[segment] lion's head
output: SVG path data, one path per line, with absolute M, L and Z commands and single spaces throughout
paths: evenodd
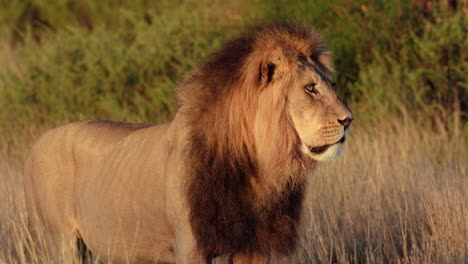
M 295 228 L 302 199 L 303 178 L 314 161 L 334 158 L 340 154 L 352 116 L 351 112 L 337 97 L 332 88 L 332 68 L 330 56 L 323 42 L 316 33 L 308 28 L 285 25 L 277 25 L 253 30 L 249 33 L 229 42 L 206 63 L 191 73 L 182 84 L 178 92 L 180 103 L 179 116 L 186 120 L 185 125 L 188 129 L 187 168 L 189 176 L 188 193 L 193 229 L 200 248 L 205 254 L 231 254 L 237 252 L 268 252 L 272 250 L 282 253 L 291 252 L 296 236 Z
M 288 168 L 292 158 L 304 161 L 310 159 L 318 161 L 336 158 L 342 151 L 348 130 L 353 117 L 351 112 L 338 98 L 332 88 L 333 84 L 332 77 L 333 70 L 330 55 L 319 35 L 309 28 L 283 25 L 254 29 L 248 34 L 229 42 L 207 63 L 192 73 L 181 86 L 179 93 L 182 105 L 181 112 L 186 114 L 192 122 L 194 131 L 203 131 L 209 141 L 217 141 L 212 145 L 232 155 L 246 155 L 255 160 L 260 169 L 268 171 Z
M 287 95 L 288 103 L 286 109 L 290 117 L 294 127 L 298 134 L 301 142 L 301 151 L 315 160 L 325 160 L 332 159 L 340 155 L 349 130 L 349 126 L 354 117 L 349 109 L 342 103 L 335 93 L 332 88 L 334 84 L 330 76 L 331 70 L 328 54 L 320 50 L 321 46 L 318 51 L 306 51 L 302 54 L 312 54 L 307 57 L 299 53 L 298 66 L 298 70 L 296 69 L 294 82 L 291 85 Z
M 264 138 L 270 137 L 272 130 L 280 126 L 292 126 L 294 131 L 298 136 L 296 145 L 303 154 L 315 160 L 326 160 L 335 158 L 341 153 L 349 125 L 353 118 L 351 112 L 338 98 L 332 88 L 334 84 L 332 77 L 333 70 L 329 52 L 317 34 L 309 29 L 286 26 L 269 28 L 257 35 L 256 50 L 261 61 L 259 65 L 260 71 L 259 76 L 260 82 L 259 89 L 259 107 L 257 111 L 256 132 L 257 142 L 261 142 Z M 285 113 L 289 122 L 271 119 L 273 112 Z M 281 140 L 281 134 L 276 140 Z M 255 69 L 255 64 L 251 66 Z M 277 121 L 269 125 L 273 121 Z

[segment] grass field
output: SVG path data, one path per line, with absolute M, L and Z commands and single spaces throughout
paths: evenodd
M 468 62 L 468 23 L 466 6 L 460 3 L 456 9 L 448 8 L 443 0 L 435 1 L 431 9 L 418 9 L 408 1 L 336 0 L 285 1 L 247 0 L 226 2 L 217 0 L 145 1 L 97 1 L 85 0 L 48 2 L 43 0 L 0 0 L 0 263 L 71 263 L 72 255 L 59 245 L 51 245 L 45 234 L 42 242 L 54 251 L 40 251 L 30 246 L 24 204 L 21 173 L 24 158 L 32 142 L 46 129 L 70 121 L 84 119 L 108 119 L 130 122 L 159 122 L 171 119 L 176 109 L 173 90 L 184 74 L 204 60 L 228 38 L 236 35 L 250 25 L 280 21 L 312 24 L 321 30 L 333 52 L 336 65 L 337 92 L 351 107 L 355 115 L 350 138 L 343 157 L 336 161 L 320 164 L 308 180 L 308 192 L 302 221 L 300 249 L 291 259 L 274 258 L 276 263 L 468 263 Z
M 288 263 L 463 263 L 468 259 L 468 153 L 464 139 L 455 137 L 445 130 L 436 132 L 415 125 L 411 121 L 395 119 L 378 125 L 372 129 L 364 129 L 357 118 L 352 128 L 351 137 L 343 157 L 336 161 L 321 164 L 314 173 L 309 176 L 308 191 L 301 232 L 302 238 L 299 252 Z M 62 254 L 51 255 L 43 252 L 29 251 L 21 178 L 22 161 L 20 157 L 25 154 L 26 146 L 15 146 L 14 154 L 8 149 L 2 150 L 0 169 L 2 180 L 0 195 L 2 213 L 0 215 L 0 263 L 29 263 L 31 257 L 42 263 L 67 263 L 70 254 L 64 249 Z M 277 259 L 276 263 L 284 263 L 286 259 Z M 45 235 L 43 243 L 48 244 Z

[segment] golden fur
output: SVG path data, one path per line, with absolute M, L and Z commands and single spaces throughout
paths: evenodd
M 348 109 L 340 102 L 331 88 L 332 69 L 330 56 L 319 36 L 308 28 L 285 25 L 277 25 L 254 29 L 242 36 L 229 42 L 207 62 L 187 76 L 178 89 L 179 109 L 172 123 L 150 126 L 143 126 L 104 121 L 85 121 L 72 123 L 47 132 L 33 147 L 25 164 L 25 194 L 32 227 L 43 229 L 58 241 L 70 243 L 80 238 L 99 259 L 116 263 L 134 262 L 139 263 L 161 261 L 183 263 L 204 263 L 219 255 L 230 257 L 234 263 L 266 263 L 272 253 L 288 255 L 294 250 L 297 238 L 296 227 L 299 220 L 304 187 L 304 177 L 316 160 L 334 158 L 340 153 L 352 115 Z

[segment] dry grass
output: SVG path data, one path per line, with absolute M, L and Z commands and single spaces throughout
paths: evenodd
M 370 130 L 354 133 L 345 155 L 340 161 L 321 165 L 315 175 L 311 176 L 303 229 L 303 263 L 317 262 L 324 263 L 465 263 L 468 259 L 468 183 L 467 144 L 460 138 L 453 138 L 445 131 L 438 133 L 418 128 L 408 123 L 396 123 L 377 126 Z
M 303 219 L 301 249 L 290 263 L 466 263 L 468 259 L 468 143 L 462 138 L 455 138 L 445 130 L 436 132 L 426 129 L 420 129 L 408 122 L 393 121 L 366 129 L 361 126 L 358 119 L 355 124 L 344 157 L 337 161 L 321 164 L 309 179 L 309 190 Z M 29 263 L 33 261 L 43 263 L 70 263 L 70 253 L 62 249 L 55 253 L 35 251 L 29 247 L 27 234 L 21 177 L 22 158 L 26 153 L 29 142 L 3 144 L 0 156 L 0 238 L 0 263 Z M 276 259 L 276 263 L 285 263 L 285 259 Z M 48 246 L 57 248 L 57 244 Z M 43 242 L 47 244 L 46 236 Z

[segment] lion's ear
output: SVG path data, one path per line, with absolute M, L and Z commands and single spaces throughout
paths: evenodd
M 260 68 L 259 79 L 262 85 L 265 86 L 269 85 L 272 81 L 277 79 L 278 76 L 276 76 L 278 72 L 277 71 L 277 65 L 271 61 L 261 62 Z
M 275 64 L 270 62 L 266 66 L 266 80 L 268 85 L 273 79 L 273 77 L 275 70 L 276 66 Z
M 280 78 L 283 71 L 284 65 L 287 61 L 282 51 L 278 48 L 275 48 L 270 51 L 265 53 L 265 56 L 260 66 L 260 74 L 259 78 L 262 84 L 267 85 L 276 80 Z

